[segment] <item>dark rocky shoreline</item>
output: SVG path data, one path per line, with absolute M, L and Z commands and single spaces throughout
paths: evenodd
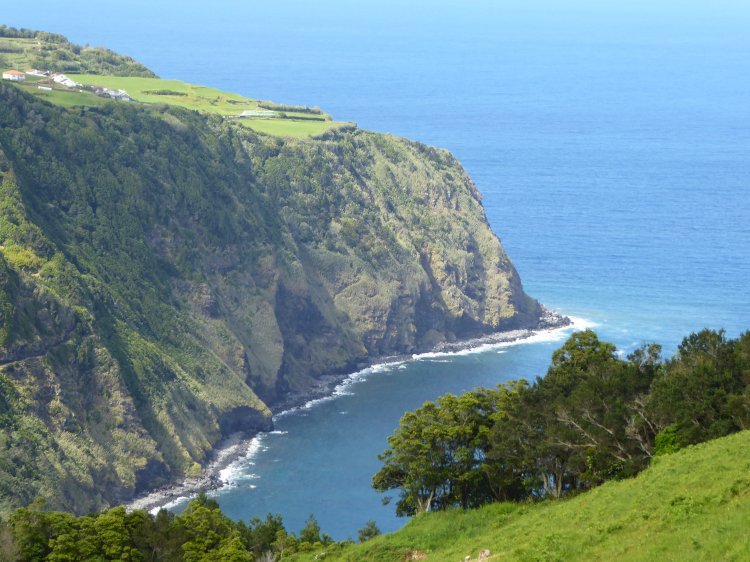
M 247 455 L 253 443 L 253 439 L 262 431 L 251 433 L 236 432 L 228 436 L 217 445 L 205 463 L 201 476 L 186 478 L 179 482 L 164 485 L 124 504 L 128 510 L 140 509 L 149 510 L 165 506 L 177 500 L 193 496 L 202 491 L 217 490 L 226 484 L 219 476 L 220 472 L 236 461 Z M 565 328 L 574 325 L 570 318 L 544 308 L 537 327 L 516 329 L 492 333 L 479 337 L 453 342 L 444 342 L 422 353 L 453 353 L 483 346 L 510 343 L 528 338 L 540 332 Z M 274 416 L 301 407 L 311 401 L 331 396 L 338 385 L 357 372 L 378 365 L 414 359 L 415 354 L 378 357 L 368 362 L 357 365 L 357 370 L 353 372 L 325 375 L 317 379 L 314 385 L 302 393 L 292 393 L 273 405 Z

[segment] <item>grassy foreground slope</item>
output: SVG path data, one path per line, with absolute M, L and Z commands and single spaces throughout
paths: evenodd
M 366 561 L 397 561 L 402 560 L 459 561 L 469 554 L 475 560 L 482 549 L 491 550 L 491 560 L 750 560 L 750 456 L 750 430 L 688 448 L 668 456 L 657 458 L 652 466 L 636 478 L 607 484 L 569 500 L 534 504 L 497 503 L 477 510 L 434 513 L 416 517 L 401 530 L 340 551 L 327 553 L 326 560 Z M 302 555 L 297 560 L 313 559 Z

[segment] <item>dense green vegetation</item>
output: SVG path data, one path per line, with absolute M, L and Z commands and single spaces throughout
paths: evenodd
M 307 392 L 321 374 L 352 370 L 369 356 L 427 349 L 440 342 L 509 328 L 537 326 L 542 311 L 538 303 L 525 295 L 515 270 L 487 224 L 477 190 L 451 154 L 404 140 L 351 129 L 330 131 L 318 140 L 288 140 L 259 135 L 219 116 L 162 104 L 105 103 L 99 107 L 60 107 L 43 102 L 13 84 L 0 84 L 0 382 L 4 390 L 0 434 L 0 512 L 44 496 L 50 508 L 86 513 L 131 498 L 135 492 L 199 470 L 209 451 L 227 434 L 270 427 L 270 406 Z
M 155 517 L 143 511 L 126 512 L 121 506 L 95 515 L 76 517 L 68 513 L 43 511 L 43 504 L 38 502 L 28 508 L 18 509 L 4 522 L 0 521 L 0 561 L 22 560 L 26 562 L 56 561 L 61 562 L 114 560 L 134 562 L 140 561 L 169 562 L 248 562 L 261 559 L 272 560 L 285 558 L 297 552 L 318 551 L 333 544 L 331 538 L 322 533 L 312 514 L 298 536 L 286 530 L 279 515 L 268 515 L 265 519 L 255 518 L 247 523 L 230 521 L 221 511 L 215 500 L 199 495 L 179 516 L 162 509 Z
M 11 28 L 0 24 L 0 67 L 22 70 L 34 68 L 66 73 L 85 73 L 107 75 L 154 77 L 154 73 L 130 57 L 123 56 L 102 47 L 84 47 L 71 43 L 62 35 L 45 32 Z
M 456 560 L 488 550 L 494 559 L 545 560 L 615 559 L 620 560 L 745 560 L 750 553 L 746 527 L 750 512 L 750 482 L 746 450 L 750 443 L 750 432 L 738 432 L 748 424 L 747 390 L 750 385 L 750 332 L 730 341 L 720 332 L 705 330 L 686 338 L 673 358 L 661 362 L 657 345 L 645 346 L 623 361 L 591 331 L 574 334 L 553 356 L 548 374 L 531 385 L 519 383 L 492 390 L 481 389 L 458 397 L 448 395 L 405 416 L 384 457 L 385 467 L 375 479 L 376 485 L 396 475 L 405 476 L 399 510 L 416 516 L 399 532 L 383 537 L 372 520 L 357 533 L 361 545 L 334 542 L 322 532 L 312 515 L 298 536 L 287 532 L 279 516 L 256 517 L 248 523 L 228 521 L 215 502 L 201 495 L 179 516 L 162 511 L 155 517 L 139 511 L 128 514 L 121 507 L 86 518 L 42 510 L 43 503 L 13 511 L 0 526 L 0 559 L 45 560 L 347 560 L 351 561 Z M 616 431 L 623 424 L 641 429 Z M 626 478 L 645 466 L 645 471 L 635 478 Z M 628 450 L 634 463 L 624 462 Z M 711 440 L 731 432 L 738 435 Z
M 297 537 L 285 531 L 277 515 L 244 523 L 227 521 L 209 500 L 195 500 L 184 515 L 177 517 L 162 511 L 155 518 L 139 511 L 128 515 L 120 508 L 95 516 L 75 518 L 67 514 L 42 512 L 33 507 L 16 512 L 10 519 L 15 525 L 15 534 L 0 523 L 0 560 L 15 560 L 21 547 L 39 553 L 68 553 L 53 560 L 248 560 L 247 551 L 252 551 L 258 561 L 269 550 L 278 558 L 297 560 L 329 560 L 397 562 L 403 560 L 458 561 L 470 554 L 474 559 L 482 549 L 491 550 L 493 560 L 746 560 L 750 555 L 750 541 L 746 532 L 750 511 L 750 483 L 746 450 L 750 447 L 750 431 L 690 447 L 668 456 L 661 456 L 637 478 L 614 481 L 568 500 L 518 503 L 495 503 L 469 511 L 455 510 L 417 515 L 401 531 L 385 536 L 363 536 L 364 545 L 330 544 L 313 523 Z M 28 556 L 25 560 L 43 560 L 39 557 Z
M 645 345 L 625 359 L 618 358 L 614 345 L 600 341 L 592 330 L 575 333 L 554 355 L 547 374 L 530 385 L 524 381 L 507 384 L 494 390 L 480 389 L 458 397 L 447 395 L 405 415 L 395 433 L 389 439 L 389 447 L 380 457 L 384 464 L 372 481 L 378 491 L 397 489 L 401 493 L 396 512 L 403 515 L 461 507 L 465 509 L 498 500 L 528 500 L 540 497 L 554 498 L 591 488 L 608 480 L 632 476 L 647 466 L 652 456 L 669 453 L 689 445 L 750 428 L 750 331 L 735 340 L 727 340 L 723 332 L 704 330 L 684 339 L 674 357 L 662 362 L 659 345 Z

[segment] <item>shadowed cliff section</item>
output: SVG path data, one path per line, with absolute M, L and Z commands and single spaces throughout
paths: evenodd
M 486 220 L 479 192 L 450 153 L 398 138 L 356 130 L 335 133 L 310 141 L 286 140 L 259 135 L 221 119 L 176 108 L 146 108 L 114 103 L 95 109 L 55 107 L 31 98 L 12 86 L 0 85 L 0 249 L 2 253 L 0 351 L 0 495 L 14 506 L 44 494 L 53 507 L 83 512 L 130 498 L 137 491 L 198 470 L 210 449 L 227 433 L 269 428 L 270 408 L 292 393 L 304 394 L 320 375 L 350 370 L 370 356 L 423 351 L 439 344 L 507 329 L 537 327 L 543 312 L 538 302 L 524 294 L 519 277 Z

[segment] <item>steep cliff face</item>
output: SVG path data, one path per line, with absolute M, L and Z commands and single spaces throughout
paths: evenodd
M 303 392 L 322 374 L 351 369 L 369 356 L 420 351 L 440 343 L 505 329 L 537 326 L 541 305 L 524 293 L 517 274 L 483 214 L 479 192 L 450 153 L 393 137 L 350 129 L 305 142 L 260 136 L 221 119 L 172 108 L 144 108 L 114 104 L 98 109 L 60 109 L 34 100 L 10 86 L 0 86 L 0 318 L 0 496 L 17 505 L 43 494 L 53 506 L 84 511 L 132 496 L 136 490 L 197 469 L 209 450 L 228 432 L 268 428 L 272 406 L 291 392 Z

